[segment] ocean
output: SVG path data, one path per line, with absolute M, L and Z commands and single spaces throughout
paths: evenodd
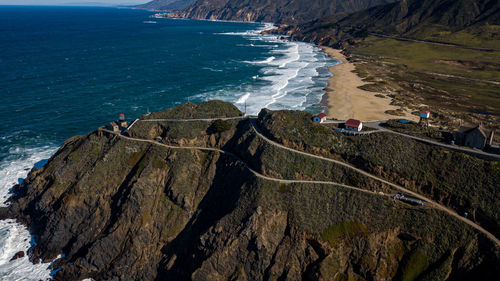
M 116 8 L 0 6 L 0 205 L 6 205 L 9 189 L 24 178 L 34 165 L 41 166 L 68 137 L 87 133 L 117 118 L 118 114 L 123 112 L 129 120 L 146 113 L 169 108 L 189 101 L 197 103 L 213 99 L 218 99 L 234 103 L 243 111 L 245 106 L 248 114 L 257 114 L 262 108 L 307 110 L 316 114 L 324 109 L 320 102 L 330 74 L 327 68 L 336 63 L 312 45 L 298 42 L 288 42 L 272 35 L 261 35 L 260 31 L 271 28 L 270 24 L 163 19 L 150 18 L 153 12 Z M 19 251 L 26 251 L 34 241 L 25 227 L 10 220 L 0 222 L 0 280 L 44 280 L 50 277 L 47 263 L 32 265 L 26 257 L 10 262 L 13 255 Z

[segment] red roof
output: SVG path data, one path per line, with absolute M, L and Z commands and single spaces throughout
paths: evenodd
M 430 111 L 421 111 L 421 113 L 430 114 Z
M 322 119 L 326 117 L 326 114 L 322 113 L 321 113 L 317 115 L 320 119 Z
M 362 122 L 358 120 L 352 119 L 350 119 L 346 121 L 345 126 L 353 127 L 355 128 L 359 127 L 359 126 Z

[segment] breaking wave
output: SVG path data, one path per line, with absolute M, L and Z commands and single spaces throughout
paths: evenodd
M 272 28 L 274 25 L 266 24 L 257 29 L 244 32 L 229 32 L 216 34 L 223 36 L 241 36 L 250 41 L 249 46 L 269 49 L 267 57 L 257 58 L 251 61 L 244 61 L 240 63 L 257 65 L 261 67 L 259 76 L 253 76 L 252 81 L 237 87 L 232 86 L 215 91 L 198 94 L 197 98 L 204 100 L 219 99 L 232 102 L 243 111 L 246 105 L 247 114 L 257 114 L 262 108 L 279 109 L 292 109 L 318 111 L 322 110 L 320 103 L 330 75 L 328 68 L 336 62 L 311 44 L 300 42 L 292 42 L 280 39 L 280 37 L 273 35 L 262 35 L 261 31 Z

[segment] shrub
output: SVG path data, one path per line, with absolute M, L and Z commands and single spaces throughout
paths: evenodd
M 231 129 L 231 123 L 227 121 L 219 119 L 214 121 L 209 129 L 210 129 L 209 131 L 213 133 L 221 133 L 227 131 Z

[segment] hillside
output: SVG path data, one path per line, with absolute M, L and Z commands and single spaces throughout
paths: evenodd
M 64 252 L 64 257 L 54 262 L 55 280 L 80 280 L 85 277 L 100 280 L 418 280 L 493 280 L 499 273 L 500 249 L 496 243 L 463 221 L 429 205 L 421 207 L 391 199 L 392 187 L 344 165 L 298 153 L 294 149 L 337 159 L 343 163 L 350 163 L 379 176 L 401 184 L 462 212 L 469 211 L 472 219 L 498 235 L 498 193 L 491 191 L 500 174 L 497 164 L 449 151 L 444 151 L 406 139 L 391 138 L 383 134 L 359 138 L 343 136 L 324 126 L 312 122 L 310 113 L 295 111 L 262 111 L 256 119 L 238 117 L 241 113 L 231 104 L 214 101 L 198 105 L 189 103 L 164 111 L 144 116 L 123 136 L 102 129 L 69 139 L 42 169 L 31 171 L 27 179 L 16 187 L 8 209 L 0 208 L 0 217 L 14 217 L 28 225 L 37 244 L 28 253 L 34 262 L 41 258 L 46 262 Z M 212 121 L 156 121 L 152 118 L 216 118 Z M 408 149 L 408 153 L 384 155 L 383 151 L 398 151 L 402 145 Z M 268 137 L 284 145 L 287 149 L 273 143 Z M 235 117 L 228 120 L 214 120 L 223 117 Z M 427 170 L 420 178 L 419 169 Z
M 308 23 L 288 28 L 295 37 L 302 37 L 309 40 L 319 41 L 323 44 L 337 44 L 343 41 L 365 37 L 371 33 L 381 33 L 385 35 L 396 36 L 426 40 L 430 40 L 482 47 L 489 47 L 482 44 L 485 39 L 490 47 L 500 46 L 500 0 L 404 0 L 397 2 L 378 6 L 362 11 L 354 13 L 342 18 L 334 17 L 318 18 Z
M 145 4 L 137 5 L 136 8 L 152 10 L 168 11 L 172 11 L 181 10 L 187 7 L 195 2 L 197 0 L 154 0 Z
M 454 130 L 462 123 L 471 124 L 482 123 L 489 127 L 498 129 L 500 109 L 500 51 L 500 24 L 499 19 L 500 0 L 444 0 L 434 1 L 406 0 L 395 3 L 378 6 L 343 17 L 328 17 L 301 24 L 284 26 L 272 32 L 290 35 L 292 40 L 301 40 L 342 49 L 349 60 L 356 64 L 356 72 L 368 83 L 363 89 L 388 95 L 393 100 L 392 104 L 398 106 L 404 111 L 417 112 L 424 107 L 432 110 L 435 122 Z M 482 114 L 476 112 L 487 112 Z
M 294 23 L 307 21 L 340 13 L 345 14 L 361 10 L 381 4 L 393 2 L 393 0 L 258 0 L 254 1 L 242 0 L 214 0 L 210 1 L 198 0 L 191 6 L 181 11 L 174 13 L 170 16 L 175 17 L 199 19 L 211 19 L 224 20 L 247 21 L 282 23 Z

